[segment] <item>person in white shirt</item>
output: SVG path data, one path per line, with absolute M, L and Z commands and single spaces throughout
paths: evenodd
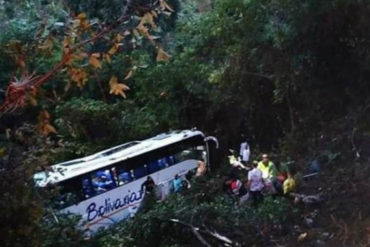
M 242 162 L 244 166 L 245 165 L 246 165 L 249 160 L 250 156 L 250 149 L 249 144 L 245 141 L 240 144 L 240 150 L 239 154 Z
M 240 149 L 239 153 L 240 157 L 242 157 L 243 151 L 246 147 L 247 146 L 247 142 L 245 141 L 240 144 Z
M 254 207 L 257 207 L 259 203 L 263 200 L 262 191 L 264 187 L 264 183 L 261 170 L 257 168 L 258 164 L 258 162 L 254 160 L 252 164 L 253 168 L 248 174 L 248 181 L 247 186 L 249 190 L 252 201 Z

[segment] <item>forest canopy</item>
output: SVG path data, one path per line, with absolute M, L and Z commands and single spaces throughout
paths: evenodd
M 0 175 L 0 207 L 4 212 L 0 217 L 0 237 L 6 246 L 53 246 L 82 243 L 81 237 L 69 218 L 51 231 L 49 237 L 41 234 L 45 229 L 42 217 L 50 212 L 42 207 L 44 198 L 32 189 L 32 174 L 39 170 L 47 170 L 50 165 L 91 154 L 97 151 L 130 141 L 143 139 L 168 130 L 196 127 L 205 132 L 217 136 L 221 145 L 218 161 L 219 173 L 224 167 L 226 152 L 240 143 L 242 133 L 256 152 L 254 158 L 259 158 L 257 152 L 272 152 L 282 161 L 295 160 L 297 170 L 303 171 L 314 158 L 325 156 L 327 160 L 343 164 L 368 164 L 369 119 L 370 67 L 370 2 L 366 0 L 183 0 L 110 0 L 64 0 L 0 1 L 0 156 L 1 160 Z M 147 220 L 152 228 L 156 228 L 158 215 L 163 220 L 178 209 L 176 205 L 190 207 L 191 201 L 197 201 L 196 210 L 208 211 L 226 220 L 228 205 L 215 189 L 213 198 L 192 194 L 179 203 L 177 197 L 164 206 L 157 206 L 153 212 L 138 217 L 138 222 L 116 228 L 118 233 L 137 232 L 145 242 L 139 243 L 127 238 L 125 243 L 140 246 L 146 246 L 158 232 L 140 232 L 140 224 Z M 291 204 L 284 201 L 272 201 L 256 215 L 273 212 L 271 220 L 286 222 L 276 211 L 286 214 Z M 247 240 L 236 233 L 236 223 L 227 221 L 226 231 L 245 244 Z M 178 241 L 187 241 L 164 236 L 160 244 L 171 246 Z M 215 175 L 204 187 L 212 191 L 218 181 Z M 245 219 L 252 216 L 238 209 L 233 216 Z M 54 242 L 60 231 L 65 231 L 65 238 L 58 243 Z M 109 240 L 119 246 L 111 234 L 95 241 Z M 346 174 L 348 167 L 338 169 L 338 174 Z M 209 216 L 208 220 L 217 227 L 222 226 Z M 191 219 L 191 215 L 184 214 L 184 220 Z M 171 226 L 168 222 L 162 226 L 166 229 Z

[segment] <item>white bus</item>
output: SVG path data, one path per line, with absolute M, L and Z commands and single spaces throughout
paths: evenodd
M 144 197 L 142 185 L 149 175 L 153 179 L 162 198 L 170 193 L 173 178 L 177 174 L 183 178 L 189 171 L 196 170 L 199 161 L 203 160 L 209 171 L 211 160 L 210 150 L 218 147 L 217 139 L 213 137 L 205 137 L 202 132 L 195 130 L 183 130 L 164 133 L 142 141 L 135 141 L 123 144 L 94 154 L 86 157 L 57 164 L 52 166 L 50 171 L 39 172 L 33 176 L 37 187 L 57 186 L 61 188 L 60 195 L 54 202 L 58 210 L 63 213 L 71 213 L 81 215 L 84 229 L 93 232 L 102 227 L 106 228 L 114 223 L 135 215 Z

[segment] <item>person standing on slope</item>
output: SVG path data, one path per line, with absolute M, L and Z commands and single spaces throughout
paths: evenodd
M 240 144 L 240 150 L 239 154 L 241 159 L 242 164 L 245 165 L 246 165 L 249 160 L 250 156 L 250 147 L 248 143 L 246 142 L 248 141 L 245 141 Z
M 263 160 L 258 163 L 258 167 L 262 172 L 262 176 L 267 186 L 266 187 L 268 191 L 272 194 L 276 194 L 280 190 L 281 186 L 278 183 L 277 179 L 278 171 L 274 163 L 270 160 L 268 155 L 267 154 L 263 154 L 262 159 Z
M 278 171 L 274 163 L 270 160 L 268 155 L 267 154 L 263 154 L 262 156 L 262 160 L 258 163 L 258 169 L 262 171 L 263 179 L 269 179 L 271 180 L 277 177 Z
M 262 191 L 264 187 L 263 173 L 262 172 L 258 167 L 257 169 L 258 163 L 259 162 L 255 161 L 252 164 L 253 168 L 248 174 L 248 179 L 247 186 L 249 191 L 253 206 L 257 208 L 258 205 L 263 199 Z

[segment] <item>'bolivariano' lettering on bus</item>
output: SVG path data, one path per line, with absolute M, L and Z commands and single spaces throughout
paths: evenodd
M 87 207 L 86 211 L 88 215 L 87 219 L 89 220 L 87 221 L 92 221 L 98 217 L 101 217 L 123 207 L 124 207 L 139 201 L 143 198 L 144 191 L 141 189 L 138 193 L 134 192 L 131 193 L 122 198 L 117 198 L 116 200 L 112 201 L 111 202 L 110 198 L 105 199 L 105 201 L 104 205 L 98 206 L 97 206 L 95 202 L 93 202 Z

